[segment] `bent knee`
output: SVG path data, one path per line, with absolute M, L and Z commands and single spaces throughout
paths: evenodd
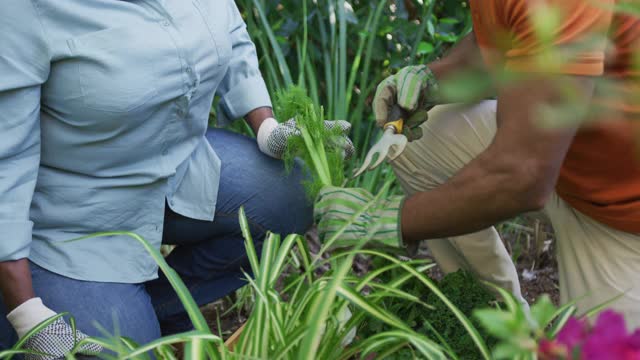
M 266 227 L 266 230 L 283 235 L 294 234 L 303 234 L 313 225 L 313 202 L 306 193 L 304 185 L 305 177 L 302 166 L 297 166 L 289 172 L 285 172 L 278 174 L 273 174 L 273 178 L 265 181 L 263 191 L 264 195 L 261 202 L 257 205 L 261 208 L 256 217 L 256 221 Z

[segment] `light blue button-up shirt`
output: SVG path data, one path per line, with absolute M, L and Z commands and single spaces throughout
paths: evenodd
M 157 266 L 141 245 L 127 237 L 105 237 L 69 243 L 65 241 L 96 232 L 113 231 L 132 231 L 142 236 L 155 246 L 161 244 L 165 199 L 175 212 L 194 219 L 213 220 L 220 174 L 220 161 L 204 137 L 214 93 L 221 97 L 221 114 L 228 119 L 238 118 L 259 107 L 271 105 L 265 84 L 259 72 L 255 50 L 236 5 L 230 0 L 3 0 L 0 16 L 0 261 L 28 258 L 46 269 L 75 279 L 110 282 L 137 283 L 156 278 Z

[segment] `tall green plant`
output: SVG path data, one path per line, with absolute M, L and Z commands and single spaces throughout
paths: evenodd
M 262 245 L 262 255 L 258 256 L 244 212 L 239 217 L 251 268 L 256 278 L 246 277 L 255 294 L 255 304 L 245 328 L 233 353 L 225 347 L 220 337 L 212 334 L 194 300 L 177 274 L 168 265 L 158 250 L 136 234 L 121 232 L 100 233 L 76 241 L 98 236 L 128 236 L 142 244 L 164 272 L 182 302 L 194 325 L 195 331 L 162 338 L 147 344 L 137 344 L 129 339 L 116 337 L 86 340 L 101 345 L 121 359 L 149 359 L 149 351 L 161 359 L 175 359 L 170 345 L 184 343 L 184 359 L 345 359 L 411 346 L 419 357 L 433 359 L 445 359 L 448 348 L 413 330 L 399 317 L 380 306 L 383 300 L 391 298 L 400 298 L 421 301 L 416 297 L 402 290 L 402 285 L 415 276 L 428 287 L 433 286 L 423 273 L 429 266 L 423 261 L 401 262 L 384 253 L 370 250 L 356 250 L 327 257 L 322 253 L 314 257 L 309 251 L 303 238 L 297 234 L 282 239 L 278 235 L 268 234 Z M 393 263 L 360 279 L 350 274 L 355 256 L 361 252 L 387 259 Z M 351 330 L 367 320 L 380 321 L 388 325 L 390 330 L 365 339 L 357 339 L 347 346 Z M 393 281 L 384 283 L 377 280 L 386 272 L 403 269 L 405 274 Z M 290 272 L 284 288 L 278 291 L 276 284 L 290 268 L 299 270 Z M 354 216 L 354 220 L 386 194 L 381 192 L 378 197 Z M 0 358 L 5 358 L 22 351 L 18 347 L 0 354 Z M 318 275 L 318 271 L 327 264 L 331 264 L 331 271 Z M 349 308 L 354 316 L 345 317 Z M 365 289 L 369 289 L 366 295 L 361 292 Z M 423 303 L 426 312 L 430 307 Z M 114 358 L 110 354 L 104 358 Z M 362 246 L 368 241 L 363 239 Z M 452 311 L 459 312 L 453 306 Z
M 293 86 L 288 89 L 277 94 L 276 99 L 275 112 L 278 117 L 284 119 L 295 118 L 299 134 L 289 138 L 284 159 L 288 168 L 292 167 L 297 158 L 302 158 L 311 170 L 311 177 L 305 181 L 308 195 L 313 199 L 324 186 L 341 186 L 344 180 L 343 142 L 341 128 L 328 129 L 325 125 L 324 108 L 315 106 L 302 87 Z
M 279 1 L 244 0 L 239 2 L 244 12 L 249 31 L 259 49 L 261 67 L 271 94 L 288 89 L 295 79 L 298 86 L 305 88 L 316 107 L 324 105 L 326 119 L 347 120 L 352 124 L 353 131 L 351 135 L 357 150 L 354 160 L 345 163 L 346 173 L 350 173 L 360 164 L 379 133 L 374 124 L 370 107 L 371 100 L 378 83 L 402 66 L 428 61 L 438 56 L 449 46 L 469 31 L 471 23 L 466 2 L 461 0 L 442 2 L 431 0 L 420 2 L 412 0 L 413 5 L 417 10 L 417 15 L 412 15 L 404 6 L 405 2 L 397 0 L 354 1 L 334 0 L 283 0 Z M 395 177 L 390 168 L 385 166 L 348 182 L 347 186 L 362 187 L 376 193 L 387 181 Z

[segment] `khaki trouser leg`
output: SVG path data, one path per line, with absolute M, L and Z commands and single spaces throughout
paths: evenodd
M 430 113 L 430 120 L 423 125 L 424 137 L 409 144 L 407 149 L 392 165 L 403 188 L 407 194 L 433 189 L 444 183 L 488 147 L 496 133 L 496 101 L 486 101 L 472 106 L 449 105 L 436 107 Z M 522 296 L 516 269 L 496 229 L 492 228 L 468 235 L 428 241 L 428 246 L 437 263 L 446 274 L 463 268 L 476 273 L 481 279 L 495 284 L 513 293 L 519 301 L 526 303 Z
M 628 327 L 632 329 L 640 327 L 640 236 L 613 229 L 590 218 L 574 209 L 555 194 L 544 209 L 551 220 L 556 234 L 561 299 L 563 303 L 578 299 L 579 315 L 620 295 L 625 294 L 609 306 L 625 315 Z

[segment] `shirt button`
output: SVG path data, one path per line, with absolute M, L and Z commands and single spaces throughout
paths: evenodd
M 161 25 L 165 27 L 169 27 L 170 26 L 170 22 L 167 20 L 163 20 L 162 22 L 161 20 Z
M 169 155 L 168 154 L 168 149 L 167 151 L 166 149 L 162 151 L 162 155 L 165 156 Z
M 192 72 L 192 68 L 190 67 L 188 67 L 184 70 L 189 74 L 193 73 Z

